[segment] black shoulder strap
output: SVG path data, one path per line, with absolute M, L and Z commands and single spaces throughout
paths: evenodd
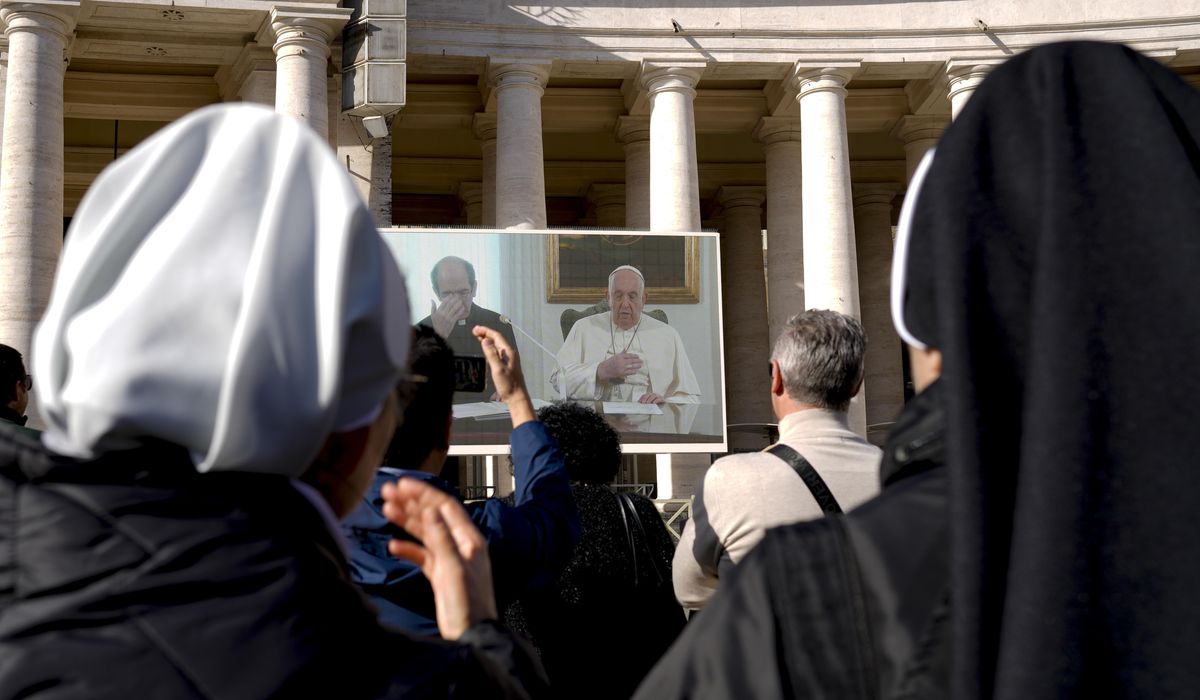
M 839 513 L 843 512 L 835 498 L 819 474 L 805 458 L 793 449 L 781 443 L 770 447 L 766 451 L 776 456 L 789 464 L 802 479 L 816 500 L 824 513 Z

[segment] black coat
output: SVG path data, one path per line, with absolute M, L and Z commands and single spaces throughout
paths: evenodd
M 882 494 L 846 514 L 769 530 L 761 543 L 738 566 L 638 690 L 637 698 L 813 698 L 918 698 L 925 700 L 948 697 L 949 630 L 946 626 L 948 581 L 945 471 L 943 467 L 943 415 L 937 383 L 906 405 L 885 448 Z
M 652 501 L 630 493 L 641 526 L 640 530 L 627 513 L 624 520 L 616 494 L 606 485 L 575 483 L 571 484 L 583 531 L 572 559 L 552 584 L 527 593 L 508 609 L 506 618 L 515 629 L 529 636 L 540 651 L 557 698 L 628 698 L 648 671 L 678 636 L 686 620 L 673 593 L 670 568 L 675 545 Z M 632 551 L 624 522 L 628 521 L 634 544 Z
M 382 629 L 374 611 L 347 578 L 344 557 L 317 510 L 284 477 L 233 473 L 196 474 L 184 450 L 163 443 L 83 462 L 47 454 L 38 445 L 8 432 L 0 437 L 0 697 L 108 698 L 423 697 L 520 696 L 541 686 L 540 669 L 504 629 L 489 622 L 473 627 L 460 643 L 413 637 Z

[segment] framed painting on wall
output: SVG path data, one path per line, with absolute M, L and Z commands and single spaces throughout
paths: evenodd
M 603 298 L 607 291 L 607 279 L 612 270 L 621 265 L 632 265 L 642 271 L 647 283 L 647 297 L 659 304 L 697 304 L 700 298 L 700 261 L 698 237 L 690 236 L 615 232 L 600 234 L 589 232 L 585 234 L 559 233 L 547 236 L 547 303 L 593 303 Z

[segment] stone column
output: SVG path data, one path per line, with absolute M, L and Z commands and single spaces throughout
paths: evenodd
M 847 84 L 856 70 L 854 66 L 811 67 L 797 66 L 795 78 L 801 112 L 804 211 L 803 217 L 805 305 L 811 309 L 830 309 L 859 318 L 858 279 L 845 103 Z M 851 403 L 850 426 L 861 434 L 866 435 L 866 420 L 862 394 Z
M 803 194 L 801 129 L 799 119 L 767 116 L 760 119 L 753 136 L 764 145 L 766 160 L 767 237 L 768 241 L 767 285 L 768 337 L 773 344 L 789 317 L 804 310 Z
M 772 423 L 772 411 L 769 398 L 770 385 L 769 378 L 763 368 L 769 357 L 767 299 L 763 260 L 762 235 L 762 210 L 765 194 L 763 187 L 723 186 L 716 195 L 724 210 L 721 243 L 721 284 L 723 295 L 723 322 L 725 362 L 727 423 Z
M 29 360 L 33 332 L 48 302 L 63 241 L 63 203 L 64 169 L 63 96 L 66 61 L 65 50 L 74 29 L 78 2 L 6 2 L 0 11 L 8 43 L 8 67 L 4 98 L 2 161 L 0 165 L 0 289 L 0 342 L 13 346 Z M 36 407 L 31 403 L 30 415 L 38 422 Z M 36 391 L 31 394 L 31 401 L 36 402 Z
M 597 227 L 615 229 L 624 227 L 626 222 L 626 186 L 622 184 L 593 184 L 588 188 L 587 199 L 594 205 Z
M 900 188 L 895 183 L 854 185 L 854 208 L 858 263 L 861 269 L 860 286 L 862 321 L 868 337 L 865 362 L 864 393 L 868 439 L 881 445 L 904 402 L 901 342 L 892 325 L 890 310 L 890 288 L 893 241 L 891 230 L 892 222 L 892 202 Z
M 330 43 L 340 32 L 351 12 L 350 8 L 327 8 L 310 12 L 275 9 L 271 10 L 270 27 L 274 34 L 273 48 L 276 61 L 276 84 L 275 105 L 276 111 L 293 116 L 303 121 L 319 134 L 327 134 L 329 130 L 328 87 L 328 64 L 330 57 Z
M 549 74 L 549 63 L 492 63 L 490 79 L 494 87 L 497 110 L 496 153 L 496 227 L 501 228 L 544 229 L 547 225 L 542 136 L 541 100 Z
M 7 83 L 8 59 L 8 42 L 7 37 L 0 36 L 0 159 L 2 159 L 3 149 L 3 140 L 2 136 L 4 107 L 4 90 Z M 0 181 L 0 187 L 2 187 L 2 181 Z
M 361 124 L 361 118 L 339 112 L 336 116 L 337 140 L 337 153 L 339 162 L 344 163 L 350 175 L 351 180 L 367 208 L 372 212 L 377 227 L 392 227 L 392 150 L 391 129 L 392 117 L 387 118 L 389 135 L 381 138 L 372 138 Z
M 907 115 L 900 118 L 891 132 L 892 136 L 904 144 L 906 160 L 906 182 L 911 180 L 914 171 L 927 151 L 936 144 L 947 125 L 947 120 L 944 116 L 936 115 Z
M 991 70 L 992 64 L 972 61 L 962 61 L 953 59 L 947 63 L 946 72 L 948 80 L 948 94 L 951 104 L 952 118 L 957 118 L 974 91 Z
M 620 116 L 617 122 L 617 138 L 624 144 L 626 185 L 625 204 L 625 227 L 632 229 L 650 230 L 650 119 L 646 117 Z
M 850 170 L 845 113 L 846 85 L 854 71 L 846 68 L 823 68 L 797 73 L 801 111 L 803 180 L 802 188 L 804 202 L 803 219 L 805 301 L 808 308 L 829 309 L 859 317 Z
M 651 102 L 650 135 L 650 229 L 658 231 L 697 231 L 701 227 L 694 115 L 695 88 L 703 71 L 703 65 L 661 65 L 646 63 L 641 84 L 647 89 Z
M 466 215 L 467 226 L 482 226 L 483 194 L 483 184 L 478 182 L 464 182 L 459 184 L 458 196 L 464 207 Z
M 496 143 L 497 125 L 496 115 L 491 113 L 477 113 L 474 118 L 473 127 L 475 136 L 481 143 L 482 176 L 481 207 L 481 225 L 487 227 L 496 227 L 496 175 L 497 171 L 496 158 L 497 147 Z

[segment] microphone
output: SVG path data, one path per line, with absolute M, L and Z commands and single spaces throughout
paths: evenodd
M 526 337 L 544 352 L 553 361 L 556 372 L 561 371 L 558 365 L 557 356 L 549 350 L 536 338 L 516 324 L 512 322 L 511 318 L 505 315 L 500 315 L 499 320 L 503 323 L 509 325 Z M 564 400 L 567 398 L 564 390 L 560 387 L 559 392 Z M 559 384 L 563 384 L 560 379 Z

